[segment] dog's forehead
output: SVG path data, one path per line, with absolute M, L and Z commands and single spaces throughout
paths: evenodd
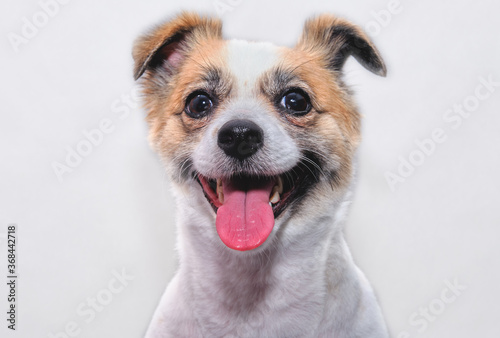
M 252 42 L 241 40 L 229 40 L 227 43 L 227 66 L 230 73 L 234 79 L 237 91 L 239 95 L 246 95 L 250 94 L 257 84 L 260 77 L 277 65 L 280 59 L 281 48 L 270 43 L 266 42 Z

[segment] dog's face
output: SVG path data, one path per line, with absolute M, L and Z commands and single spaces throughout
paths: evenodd
M 141 78 L 150 128 L 151 142 L 164 159 L 171 177 L 177 184 L 195 186 L 216 215 L 216 229 L 220 238 L 228 247 L 238 250 L 249 250 L 260 246 L 268 237 L 277 224 L 308 207 L 314 209 L 316 202 L 333 191 L 342 191 L 347 188 L 352 174 L 352 159 L 360 138 L 360 118 L 347 90 L 340 79 L 342 67 L 347 57 L 352 55 L 370 71 L 385 76 L 385 67 L 376 49 L 360 29 L 345 21 L 329 16 L 321 16 L 306 23 L 302 37 L 294 48 L 277 47 L 272 44 L 221 39 L 221 21 L 185 13 L 158 27 L 138 40 L 134 48 L 135 78 Z

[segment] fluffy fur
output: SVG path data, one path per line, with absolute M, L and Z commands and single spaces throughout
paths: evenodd
M 302 37 L 294 48 L 278 47 L 271 44 L 222 39 L 220 21 L 185 12 L 139 38 L 134 48 L 135 77 L 141 79 L 151 143 L 163 159 L 173 184 L 173 191 L 177 200 L 179 269 L 162 298 L 146 335 L 152 337 L 387 337 L 385 325 L 371 287 L 354 263 L 343 237 L 342 230 L 354 183 L 355 152 L 360 139 L 360 117 L 348 91 L 341 80 L 341 70 L 346 58 L 352 54 L 366 69 L 385 76 L 385 66 L 377 50 L 358 27 L 327 14 L 307 21 Z M 215 230 L 216 215 L 196 179 L 198 174 L 213 179 L 230 177 L 239 174 L 272 177 L 289 173 L 303 167 L 311 183 L 276 219 L 272 233 L 263 244 L 253 250 L 241 252 L 230 249 L 222 243 Z M 234 119 L 248 119 L 262 128 L 265 138 L 261 149 L 246 160 L 239 161 L 226 155 L 217 145 L 217 134 L 223 124 Z M 278 99 L 290 88 L 298 88 L 308 94 L 312 108 L 307 114 L 299 116 L 283 112 Z M 210 94 L 216 103 L 210 115 L 196 120 L 184 113 L 189 94 L 201 89 Z

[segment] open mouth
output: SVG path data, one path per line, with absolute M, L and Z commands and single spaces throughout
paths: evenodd
M 311 156 L 305 156 L 303 161 L 299 162 L 295 167 L 288 171 L 276 176 L 264 176 L 234 175 L 233 177 L 213 179 L 197 174 L 196 178 L 202 187 L 205 197 L 217 215 L 216 222 L 216 229 L 222 241 L 229 247 L 236 250 L 244 251 L 253 249 L 261 245 L 268 237 L 274 226 L 275 219 L 279 217 L 286 208 L 299 201 L 306 193 L 319 179 L 319 166 L 315 158 Z

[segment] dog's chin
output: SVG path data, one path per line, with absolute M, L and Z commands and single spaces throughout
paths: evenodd
M 321 169 L 320 165 L 315 157 L 308 154 L 291 169 L 276 175 L 260 175 L 241 173 L 236 173 L 229 177 L 208 177 L 199 172 L 192 173 L 199 184 L 207 201 L 216 215 L 216 228 L 219 236 L 226 246 L 234 250 L 245 251 L 251 250 L 261 247 L 273 231 L 276 221 L 281 219 L 289 208 L 293 213 L 295 207 L 300 207 L 300 202 L 318 181 L 320 177 Z

